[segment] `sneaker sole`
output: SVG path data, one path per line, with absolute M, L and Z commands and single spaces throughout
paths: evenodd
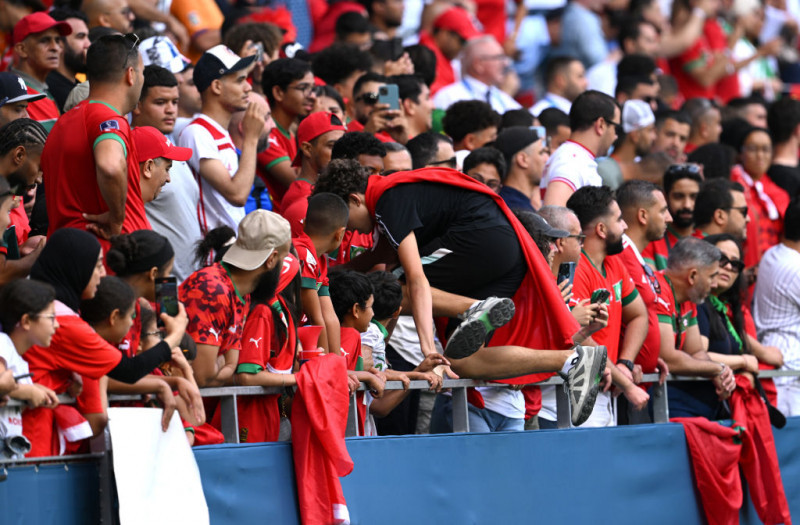
M 593 383 L 586 395 L 585 399 L 577 419 L 573 415 L 572 422 L 574 426 L 579 426 L 584 423 L 590 416 L 593 410 L 598 393 L 600 389 L 599 383 L 600 371 L 605 368 L 607 359 L 607 353 L 603 353 L 602 358 L 594 363 L 589 377 L 592 378 Z
M 511 299 L 504 298 L 491 307 L 488 311 L 483 313 L 480 317 L 462 322 L 453 333 L 449 339 L 444 353 L 447 358 L 454 359 L 462 359 L 468 357 L 476 352 L 485 344 L 487 336 L 496 329 L 505 325 L 514 317 L 515 307 Z

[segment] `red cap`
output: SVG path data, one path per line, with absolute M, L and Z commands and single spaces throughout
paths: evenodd
M 150 159 L 163 158 L 175 161 L 188 161 L 192 155 L 192 149 L 174 146 L 167 137 L 155 128 L 148 126 L 141 126 L 133 129 L 132 136 L 135 146 L 137 157 L 137 162 L 142 163 Z
M 24 17 L 17 22 L 13 29 L 13 41 L 16 43 L 23 41 L 26 37 L 32 34 L 40 33 L 52 28 L 56 28 L 61 36 L 66 36 L 72 33 L 72 28 L 66 21 L 58 22 L 44 12 L 35 12 Z
M 473 23 L 470 15 L 465 9 L 458 7 L 451 7 L 438 16 L 434 21 L 433 27 L 437 29 L 442 29 L 451 31 L 457 34 L 464 40 L 469 40 L 483 35 L 476 28 Z
M 311 141 L 327 132 L 339 130 L 346 132 L 346 129 L 340 119 L 335 115 L 329 112 L 317 112 L 309 115 L 299 124 L 296 135 L 298 153 L 293 161 L 292 166 L 300 166 L 301 160 L 300 144 Z

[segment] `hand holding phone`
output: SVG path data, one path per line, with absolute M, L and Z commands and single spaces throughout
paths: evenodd
M 560 264 L 558 272 L 557 280 L 557 284 L 561 284 L 564 280 L 568 281 L 568 285 L 573 285 L 576 267 L 576 262 L 567 262 Z
M 400 110 L 399 97 L 399 90 L 397 84 L 387 84 L 380 87 L 379 90 L 378 104 L 387 104 L 389 110 Z
M 155 295 L 157 308 L 156 317 L 158 326 L 164 326 L 161 317 L 162 312 L 172 317 L 177 316 L 179 311 L 178 303 L 177 280 L 175 277 L 155 278 Z
M 594 290 L 591 297 L 591 303 L 596 304 L 603 304 L 607 302 L 611 295 L 610 291 L 604 288 L 599 288 L 601 289 Z

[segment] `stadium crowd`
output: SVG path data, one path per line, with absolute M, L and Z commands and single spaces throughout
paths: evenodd
M 240 385 L 284 388 L 282 394 L 239 397 L 239 439 L 247 443 L 282 440 L 301 364 L 328 353 L 345 357 L 347 388 L 368 387 L 358 398 L 363 435 L 453 432 L 452 396 L 441 388 L 443 378 L 472 378 L 498 382 L 469 392 L 469 429 L 486 432 L 556 427 L 555 387 L 529 386 L 558 373 L 568 382 L 574 426 L 606 426 L 652 422 L 651 386 L 641 376 L 653 373 L 709 378 L 667 384 L 671 417 L 730 418 L 729 399 L 736 388 L 753 388 L 786 416 L 800 415 L 800 382 L 795 378 L 758 379 L 759 369 L 800 369 L 800 103 L 795 94 L 800 13 L 791 3 L 738 0 L 516 1 L 511 12 L 498 1 L 307 0 L 304 14 L 280 4 L 200 0 L 151 3 L 134 0 L 2 0 L 0 4 L 0 232 L 0 395 L 26 403 L 0 408 L 2 436 L 29 439 L 6 455 L 47 456 L 80 452 L 107 425 L 108 394 L 143 394 L 138 406 L 162 406 L 164 429 L 177 410 L 192 445 L 222 443 L 218 404 L 201 396 L 201 388 Z M 386 381 L 427 380 L 428 391 L 384 390 Z M 75 396 L 75 405 L 59 405 L 57 394 Z

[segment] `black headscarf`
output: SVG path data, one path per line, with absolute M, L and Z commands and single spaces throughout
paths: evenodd
M 77 312 L 79 308 L 82 294 L 91 279 L 101 249 L 101 245 L 95 236 L 83 230 L 71 228 L 64 228 L 56 231 L 48 238 L 45 246 L 31 270 L 31 278 L 48 283 L 56 289 L 56 298 L 70 308 Z

